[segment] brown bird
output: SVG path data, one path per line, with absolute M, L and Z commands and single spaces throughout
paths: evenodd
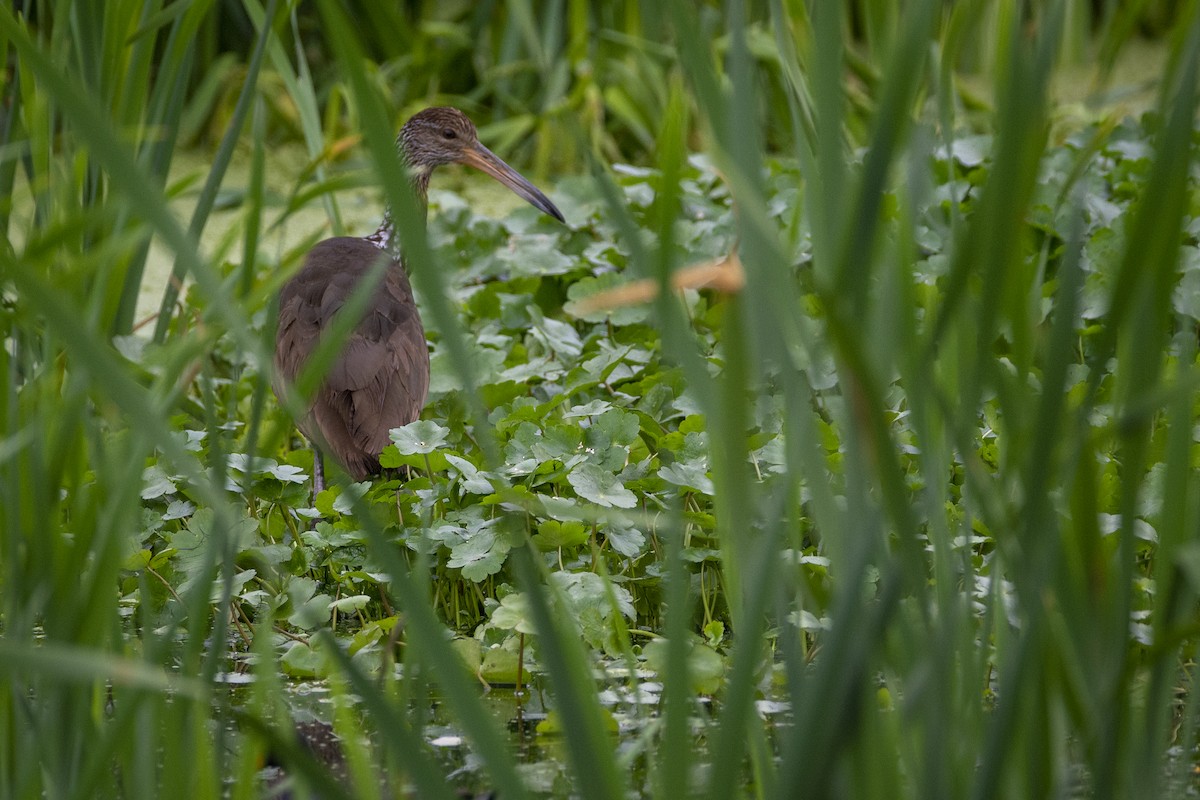
M 325 487 L 321 450 L 327 448 L 355 481 L 380 472 L 379 453 L 390 443 L 389 430 L 416 421 L 425 403 L 429 384 L 429 354 L 422 324 L 414 299 L 389 206 L 378 229 L 368 237 L 335 237 L 317 243 L 307 255 L 302 268 L 280 291 L 273 389 L 281 400 L 286 387 L 294 382 L 317 346 L 323 333 L 372 265 L 382 257 L 391 257 L 384 279 L 369 302 L 366 311 L 314 395 L 298 427 L 315 446 L 314 487 L 318 493 Z M 397 147 L 411 174 L 415 194 L 424 215 L 430 176 L 437 166 L 454 163 L 470 165 L 491 176 L 537 208 L 562 222 L 564 218 L 555 205 L 539 190 L 479 142 L 476 129 L 463 112 L 446 106 L 425 109 L 409 119 L 398 134 Z

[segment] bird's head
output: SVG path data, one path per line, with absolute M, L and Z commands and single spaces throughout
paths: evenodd
M 475 167 L 497 180 L 535 207 L 559 220 L 564 221 L 562 214 L 550 200 L 527 180 L 479 142 L 476 128 L 463 112 L 451 107 L 433 107 L 422 110 L 410 118 L 401 129 L 397 143 L 410 168 L 414 171 L 423 190 L 433 169 L 442 165 L 456 163 Z

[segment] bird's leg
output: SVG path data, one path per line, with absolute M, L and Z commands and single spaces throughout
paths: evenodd
M 315 505 L 316 496 L 326 489 L 322 452 L 314 445 L 313 492 L 313 500 Z

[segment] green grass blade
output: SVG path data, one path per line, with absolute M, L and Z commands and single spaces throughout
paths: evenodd
M 274 19 L 276 0 L 268 0 L 264 24 L 260 27 L 258 38 L 247 69 L 247 75 L 232 116 L 217 152 L 189 224 L 189 234 L 194 240 L 198 240 L 214 204 L 253 101 L 257 93 L 257 81 L 267 44 L 274 34 L 269 23 Z M 182 258 L 177 258 L 170 277 L 165 286 L 155 327 L 154 340 L 159 343 L 164 340 L 169 329 L 180 287 L 187 270 L 187 263 Z

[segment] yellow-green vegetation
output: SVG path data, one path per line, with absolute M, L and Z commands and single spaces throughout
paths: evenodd
M 0 10 L 0 473 L 0 798 L 447 797 L 495 788 L 501 797 L 918 798 L 1183 797 L 1195 794 L 1200 694 L 1191 691 L 1200 632 L 1200 203 L 1195 160 L 1200 24 L 1196 3 L 828 1 L 408 3 L 28 0 Z M 393 431 L 381 478 L 311 493 L 312 456 L 269 391 L 274 296 L 312 243 L 332 232 L 366 233 L 384 204 L 412 208 L 392 139 L 407 114 L 437 102 L 464 108 L 493 148 L 549 185 L 565 226 L 526 206 L 487 199 L 452 173 L 434 178 L 428 230 L 410 215 L 398 221 L 429 333 L 434 377 L 423 419 Z M 342 750 L 328 759 L 295 731 L 336 731 Z M 708 282 L 657 292 L 701 272 Z

